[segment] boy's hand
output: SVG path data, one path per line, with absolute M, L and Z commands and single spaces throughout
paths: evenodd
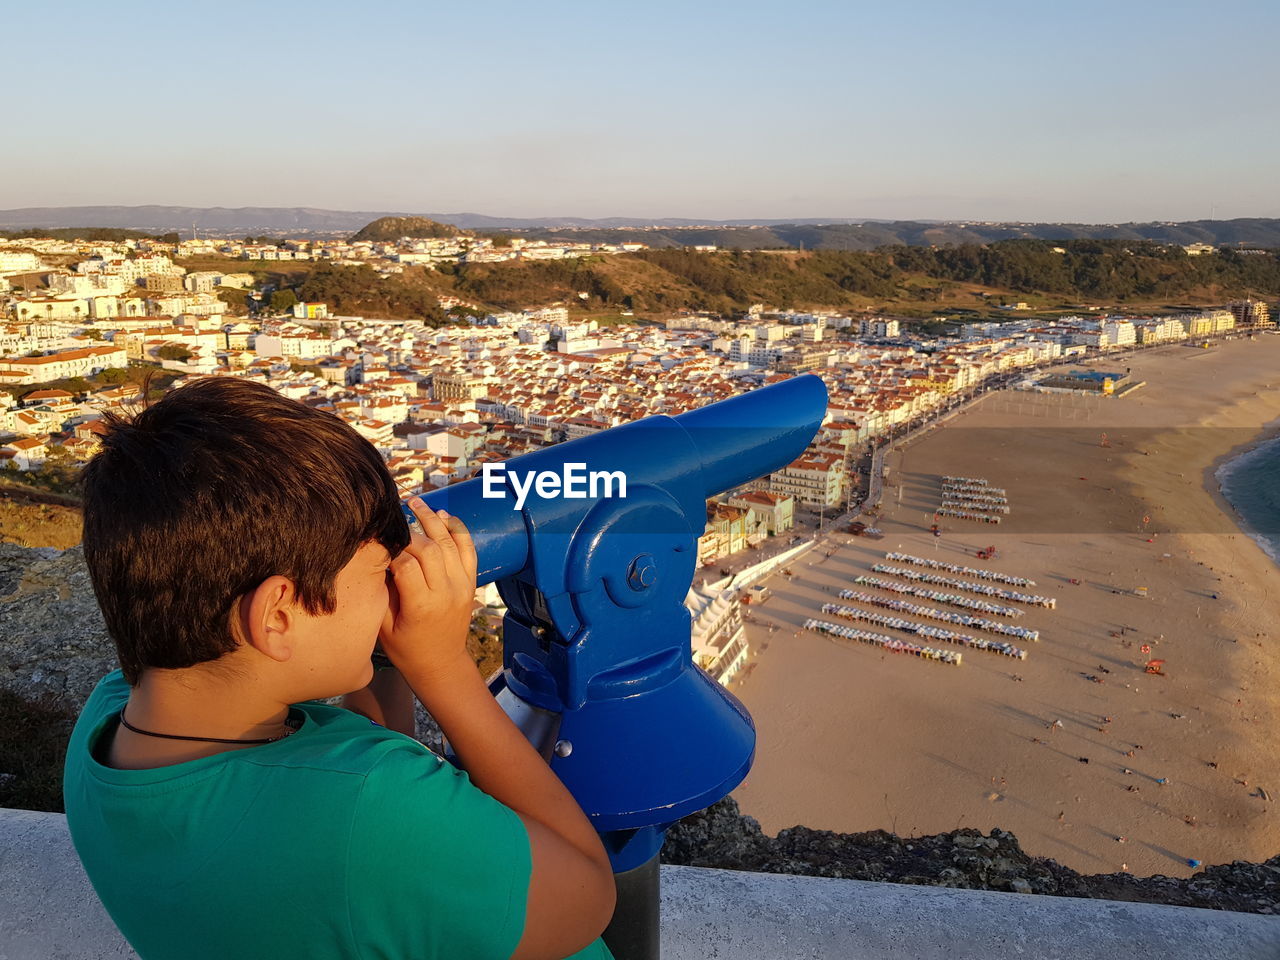
M 530 918 L 512 960 L 564 957 L 582 950 L 606 927 L 613 912 L 616 892 L 612 867 L 598 835 L 570 792 L 497 703 L 465 649 L 476 583 L 477 559 L 473 541 L 460 520 L 431 514 L 417 498 L 409 504 L 420 524 L 412 524 L 412 543 L 391 563 L 389 608 L 380 634 L 385 651 L 438 724 L 474 785 L 518 814 L 528 835 L 531 869 L 525 909 Z
M 408 504 L 419 522 L 411 525 L 411 542 L 389 565 L 389 606 L 379 635 L 384 650 L 402 673 L 419 681 L 446 680 L 460 669 L 475 669 L 465 647 L 473 609 L 476 584 L 477 558 L 472 538 L 461 520 L 442 511 L 438 514 L 428 509 L 418 497 Z

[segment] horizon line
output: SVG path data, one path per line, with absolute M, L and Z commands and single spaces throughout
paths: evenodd
M 1230 222 L 1240 220 L 1279 220 L 1280 216 L 1252 216 L 1221 218 L 1212 216 L 1187 219 L 1157 218 L 1142 220 L 1080 220 L 1033 218 L 927 217 L 883 217 L 832 215 L 784 217 L 770 216 L 748 216 L 708 218 L 693 216 L 640 216 L 625 214 L 590 216 L 567 214 L 529 216 L 485 213 L 469 210 L 449 212 L 419 212 L 311 206 L 302 204 L 268 205 L 245 204 L 238 206 L 152 203 L 130 204 L 93 203 L 89 204 L 33 205 L 0 209 L 0 215 L 34 211 L 175 209 L 235 212 L 249 210 L 279 211 L 298 210 L 340 214 L 373 214 L 379 217 L 461 218 L 473 217 L 497 220 L 607 221 L 626 220 L 663 226 L 665 221 L 687 221 L 683 224 L 665 224 L 669 226 L 779 224 L 793 223 L 858 225 L 868 223 L 997 224 L 1038 224 L 1092 226 L 1120 226 L 1134 224 L 1173 224 L 1207 222 Z

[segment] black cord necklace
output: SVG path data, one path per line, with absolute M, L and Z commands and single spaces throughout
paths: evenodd
M 242 739 L 220 738 L 174 735 L 154 732 L 141 729 L 134 726 L 128 722 L 125 716 L 125 707 L 122 707 L 118 715 L 119 722 L 127 729 L 135 733 L 158 738 L 178 740 L 199 741 L 222 743 L 264 744 L 278 741 L 288 736 L 301 727 L 301 722 L 290 716 L 284 722 L 286 732 L 276 737 L 257 739 Z

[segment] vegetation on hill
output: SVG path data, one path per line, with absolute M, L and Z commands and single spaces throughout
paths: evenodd
M 685 280 L 699 289 L 719 294 L 742 309 L 756 302 L 779 306 L 830 305 L 858 305 L 860 298 L 889 299 L 896 295 L 904 274 L 884 257 L 874 254 L 828 252 L 782 255 L 756 251 L 737 251 L 708 255 L 685 250 L 654 250 L 636 255 Z
M 220 286 L 215 289 L 215 294 L 227 307 L 226 313 L 236 316 L 243 316 L 248 313 L 250 296 L 248 291 L 232 287 Z
M 301 301 L 326 303 L 334 314 L 395 318 L 420 318 L 432 325 L 444 324 L 444 314 L 437 301 L 437 293 L 424 277 L 424 271 L 414 271 L 406 277 L 382 277 L 369 266 L 344 266 L 321 262 L 298 281 L 292 291 Z
M 1190 257 L 1180 247 L 1140 241 L 1082 239 L 1059 242 L 1019 239 L 983 245 L 971 244 L 937 248 L 897 245 L 870 251 L 844 250 L 784 251 L 738 250 L 698 253 L 688 249 L 656 249 L 628 255 L 596 255 L 573 259 L 442 265 L 438 271 L 416 267 L 383 279 L 371 267 L 310 263 L 293 273 L 277 275 L 279 304 L 289 300 L 289 290 L 301 300 L 327 302 L 335 313 L 397 318 L 423 318 L 434 325 L 444 321 L 436 297 L 451 294 L 487 309 L 515 310 L 563 301 L 586 312 L 631 311 L 640 316 L 666 315 L 687 309 L 740 314 L 753 304 L 779 307 L 869 310 L 923 318 L 939 315 L 974 318 L 995 315 L 999 306 L 1025 300 L 1035 309 L 1067 311 L 1089 304 L 1138 310 L 1214 304 L 1245 296 L 1280 296 L 1280 259 L 1276 252 L 1246 253 L 1230 250 Z
M 314 267 L 312 261 L 304 260 L 249 260 L 230 257 L 220 254 L 205 254 L 197 256 L 177 259 L 175 263 L 191 272 L 209 271 L 226 274 L 251 274 L 258 283 L 270 283 L 282 277 L 287 278 L 294 275 L 307 272 Z
M 457 227 L 421 217 L 383 217 L 371 222 L 351 237 L 351 241 L 394 241 L 403 237 L 424 238 L 445 238 L 459 236 L 466 233 Z
M 1212 255 L 1188 256 L 1179 246 L 1169 247 L 1147 241 L 1079 240 L 1055 244 L 1050 241 L 1020 240 L 982 246 L 972 245 L 935 249 L 899 246 L 877 251 L 900 269 L 934 278 L 1002 287 L 1021 292 L 1044 292 L 1089 299 L 1176 299 L 1215 289 L 1229 296 L 1280 293 L 1280 261 L 1275 252 L 1260 255 L 1239 253 L 1228 248 Z
M 79 497 L 66 494 L 55 494 L 4 478 L 0 485 L 0 543 L 11 543 L 26 547 L 66 549 L 80 542 L 82 534 L 82 523 Z
M 157 355 L 160 359 L 165 360 L 185 362 L 189 360 L 193 354 L 191 350 L 181 344 L 175 343 L 167 343 L 162 346 L 156 351 Z
M 737 250 L 706 254 L 685 250 L 651 250 L 628 256 L 583 258 L 576 260 L 466 265 L 456 269 L 456 289 L 473 299 L 509 309 L 562 299 L 590 307 L 615 307 L 643 313 L 684 309 L 741 312 L 754 303 L 783 307 L 872 308 L 891 311 L 904 304 L 939 304 L 955 310 L 966 296 L 969 309 L 999 300 L 990 291 L 1055 298 L 1065 306 L 1081 301 L 1121 303 L 1189 302 L 1218 303 L 1231 297 L 1280 295 L 1280 259 L 1273 253 L 1254 255 L 1229 251 L 1192 258 L 1181 249 L 1143 241 L 1086 240 L 1066 241 L 1013 240 L 992 244 L 938 248 L 895 246 L 872 251 L 769 252 Z
M 589 309 L 603 307 L 655 311 L 687 308 L 717 310 L 733 309 L 730 301 L 714 292 L 701 290 L 695 285 L 642 258 L 601 256 L 555 261 L 525 261 L 461 265 L 453 270 L 455 290 L 463 298 L 503 309 L 518 309 L 561 301 L 574 303 Z

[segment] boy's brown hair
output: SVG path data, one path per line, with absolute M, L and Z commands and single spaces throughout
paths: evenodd
M 286 398 L 263 384 L 232 378 L 203 378 L 172 391 L 134 416 L 107 415 L 102 447 L 83 470 L 84 552 L 97 599 L 116 647 L 125 680 L 135 686 L 146 668 L 177 669 L 215 660 L 237 648 L 230 626 L 236 601 L 275 574 L 293 580 L 300 602 L 310 614 L 333 612 L 335 577 L 363 544 L 377 539 L 395 556 L 410 537 L 394 482 L 375 447 L 338 418 Z

